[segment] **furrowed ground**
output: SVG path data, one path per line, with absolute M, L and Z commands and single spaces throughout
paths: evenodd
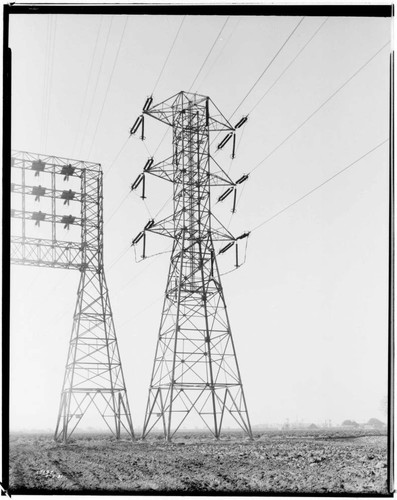
M 181 434 L 171 443 L 166 443 L 158 437 L 132 442 L 126 440 L 116 441 L 104 435 L 77 435 L 66 445 L 55 443 L 50 435 L 11 434 L 10 439 L 10 494 L 65 491 L 76 492 L 80 491 L 137 492 L 162 492 L 253 493 L 267 492 L 300 493 L 387 493 L 387 437 L 384 431 L 361 431 L 321 430 L 315 431 L 299 431 L 254 433 L 255 439 L 251 441 L 236 434 L 227 435 L 218 441 L 193 433 Z

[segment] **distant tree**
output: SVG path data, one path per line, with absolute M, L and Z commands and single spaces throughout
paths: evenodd
M 388 410 L 388 399 L 387 395 L 384 395 L 381 400 L 380 403 L 379 408 L 386 419 L 387 416 Z
M 385 427 L 385 423 L 376 418 L 372 418 L 368 420 L 368 424 L 375 428 L 383 428 Z
M 318 429 L 318 426 L 313 423 L 308 427 L 308 428 L 312 430 L 317 429 Z
M 359 427 L 359 425 L 356 421 L 350 420 L 345 420 L 342 424 L 342 426 L 346 426 L 355 427 L 355 428 Z

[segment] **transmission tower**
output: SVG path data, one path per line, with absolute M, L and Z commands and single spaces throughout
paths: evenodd
M 122 431 L 132 438 L 134 434 L 115 330 L 107 285 L 104 273 L 103 250 L 103 176 L 100 164 L 84 162 L 49 156 L 15 151 L 12 155 L 12 165 L 13 181 L 10 187 L 14 196 L 13 202 L 19 207 L 11 209 L 11 216 L 21 221 L 11 237 L 11 263 L 36 266 L 80 270 L 80 278 L 65 372 L 55 433 L 55 440 L 67 442 L 89 408 L 93 405 L 116 438 L 120 438 Z M 77 239 L 58 239 L 59 225 L 63 225 L 63 232 L 77 226 L 80 230 L 80 235 Z M 42 223 L 49 223 L 51 230 L 51 238 L 38 238 L 36 234 Z M 50 198 L 50 213 L 38 211 L 36 205 L 43 198 Z M 71 203 L 79 205 L 74 215 L 65 213 Z M 66 189 L 64 182 L 74 183 L 74 189 Z M 40 185 L 30 185 L 29 180 L 36 184 L 40 181 Z
M 217 147 L 222 148 L 231 138 L 235 142 L 235 130 L 246 121 L 246 116 L 233 128 L 208 97 L 186 92 L 181 92 L 153 107 L 151 97 L 147 99 L 142 113 L 129 132 L 134 135 L 141 126 L 144 139 L 144 116 L 150 116 L 172 127 L 173 135 L 173 155 L 160 163 L 154 164 L 154 158 L 149 158 L 143 171 L 132 185 L 132 190 L 141 185 L 145 197 L 145 175 L 150 174 L 169 181 L 173 184 L 173 214 L 158 222 L 151 219 L 133 241 L 133 246 L 142 240 L 144 258 L 147 232 L 160 234 L 174 239 L 156 350 L 143 429 L 143 439 L 157 426 L 161 426 L 166 439 L 170 441 L 187 417 L 193 413 L 197 413 L 215 438 L 220 437 L 226 415 L 229 414 L 248 436 L 252 437 L 251 428 L 216 257 L 215 242 L 226 242 L 220 254 L 236 244 L 236 258 L 238 259 L 237 240 L 245 238 L 248 234 L 235 238 L 222 225 L 211 212 L 211 186 L 223 186 L 228 188 L 219 199 L 221 201 L 234 191 L 234 207 L 236 186 L 249 176 L 244 176 L 235 184 L 210 156 L 210 131 L 226 131 L 227 135 Z

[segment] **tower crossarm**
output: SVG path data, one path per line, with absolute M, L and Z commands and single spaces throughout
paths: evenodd
M 11 167 L 28 170 L 33 170 L 37 172 L 46 172 L 69 177 L 73 176 L 80 177 L 83 171 L 88 171 L 99 174 L 101 170 L 101 164 L 78 160 L 74 160 L 67 158 L 29 152 L 12 150 L 11 155 Z
M 70 201 L 80 202 L 82 201 L 82 197 L 80 192 L 69 189 L 70 190 L 63 190 L 53 189 L 40 186 L 42 185 L 35 186 L 19 184 L 15 183 L 11 183 L 11 190 L 13 193 L 20 194 L 30 195 L 35 197 L 38 202 L 41 197 L 50 198 L 56 198 L 62 200 L 64 200 L 64 204 L 69 204 Z

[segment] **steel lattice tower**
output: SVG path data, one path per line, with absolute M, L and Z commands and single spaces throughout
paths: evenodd
M 146 245 L 146 231 L 166 235 L 174 240 L 160 326 L 150 385 L 143 431 L 144 438 L 157 424 L 161 424 L 166 439 L 170 440 L 191 412 L 197 412 L 216 439 L 221 434 L 225 413 L 229 413 L 243 430 L 252 438 L 249 418 L 214 247 L 214 241 L 228 241 L 227 248 L 237 241 L 219 222 L 211 212 L 211 186 L 227 186 L 233 190 L 235 185 L 210 156 L 210 131 L 228 131 L 230 139 L 235 130 L 207 96 L 182 92 L 151 108 L 151 97 L 130 133 L 135 133 L 139 125 L 143 125 L 144 115 L 151 116 L 172 127 L 173 133 L 173 156 L 157 164 L 151 159 L 147 162 L 144 171 L 132 186 L 133 190 L 143 181 L 145 172 L 173 182 L 173 214 L 159 222 L 149 221 L 144 230 L 133 240 L 135 245 L 141 238 Z
M 100 164 L 68 160 L 61 158 L 15 151 L 12 156 L 12 165 L 14 171 L 20 170 L 21 176 L 20 183 L 12 183 L 12 192 L 22 196 L 21 210 L 11 210 L 11 216 L 22 221 L 22 236 L 13 236 L 11 242 L 11 263 L 80 270 L 80 278 L 60 404 L 54 439 L 64 442 L 68 440 L 90 406 L 94 406 L 116 438 L 120 438 L 121 432 L 125 431 L 130 438 L 134 437 L 130 411 L 105 276 L 103 257 L 103 176 Z M 52 239 L 28 238 L 25 228 L 34 221 L 38 225 L 43 222 L 51 223 Z M 60 241 L 57 237 L 57 224 L 63 224 L 65 228 L 78 225 L 82 229 L 80 242 Z M 26 210 L 26 198 L 32 194 L 38 202 L 42 196 L 51 198 L 51 213 L 46 213 Z M 57 213 L 57 199 L 67 205 L 71 202 L 80 203 L 80 217 L 72 215 L 61 215 Z M 41 175 L 51 177 L 51 187 L 29 186 L 26 182 L 26 177 L 32 170 L 37 178 Z M 57 180 L 65 182 L 72 178 L 78 178 L 80 189 L 75 191 L 57 188 Z

